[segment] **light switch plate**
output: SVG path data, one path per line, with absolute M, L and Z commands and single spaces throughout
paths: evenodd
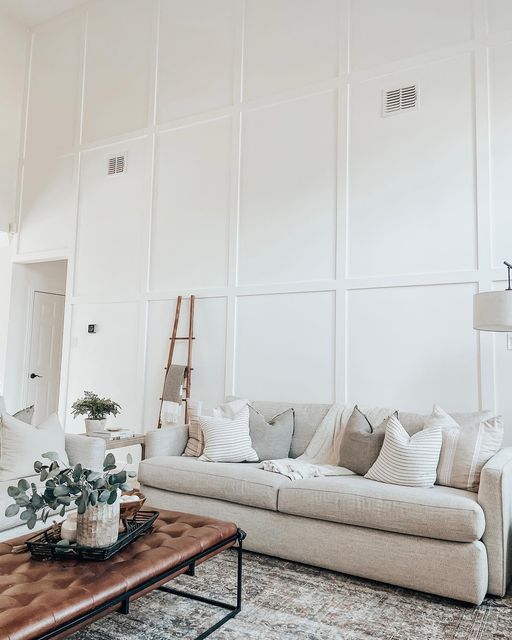
M 512 333 L 507 333 L 507 350 L 511 350 L 512 352 Z

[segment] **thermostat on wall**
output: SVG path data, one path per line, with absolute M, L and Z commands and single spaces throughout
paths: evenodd
M 88 333 L 92 334 L 96 333 L 96 324 L 89 324 L 88 327 Z

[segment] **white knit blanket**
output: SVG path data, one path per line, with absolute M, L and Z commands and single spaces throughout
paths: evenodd
M 340 444 L 343 431 L 347 421 L 351 414 L 352 408 L 334 404 L 329 410 L 317 429 L 304 453 L 298 457 L 263 461 L 259 466 L 264 470 L 284 475 L 293 480 L 324 476 L 331 476 L 352 474 L 348 470 L 338 466 Z

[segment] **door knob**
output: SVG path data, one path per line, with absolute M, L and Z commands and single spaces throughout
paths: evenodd
M 34 373 L 31 373 L 30 375 L 30 379 L 41 378 L 42 378 L 42 376 Z

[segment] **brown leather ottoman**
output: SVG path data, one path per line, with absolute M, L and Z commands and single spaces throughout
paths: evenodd
M 96 562 L 71 560 L 39 561 L 33 559 L 28 551 L 20 554 L 11 554 L 12 546 L 21 544 L 28 536 L 0 544 L 0 640 L 44 640 L 67 637 L 86 624 L 112 612 L 128 613 L 129 602 L 155 589 L 187 597 L 227 609 L 229 613 L 195 640 L 205 638 L 241 611 L 242 541 L 245 535 L 235 524 L 195 515 L 160 510 L 160 514 L 151 532 L 135 541 L 109 560 Z M 163 585 L 174 577 L 183 573 L 193 574 L 196 565 L 234 546 L 238 549 L 237 604 L 229 604 L 175 590 Z

